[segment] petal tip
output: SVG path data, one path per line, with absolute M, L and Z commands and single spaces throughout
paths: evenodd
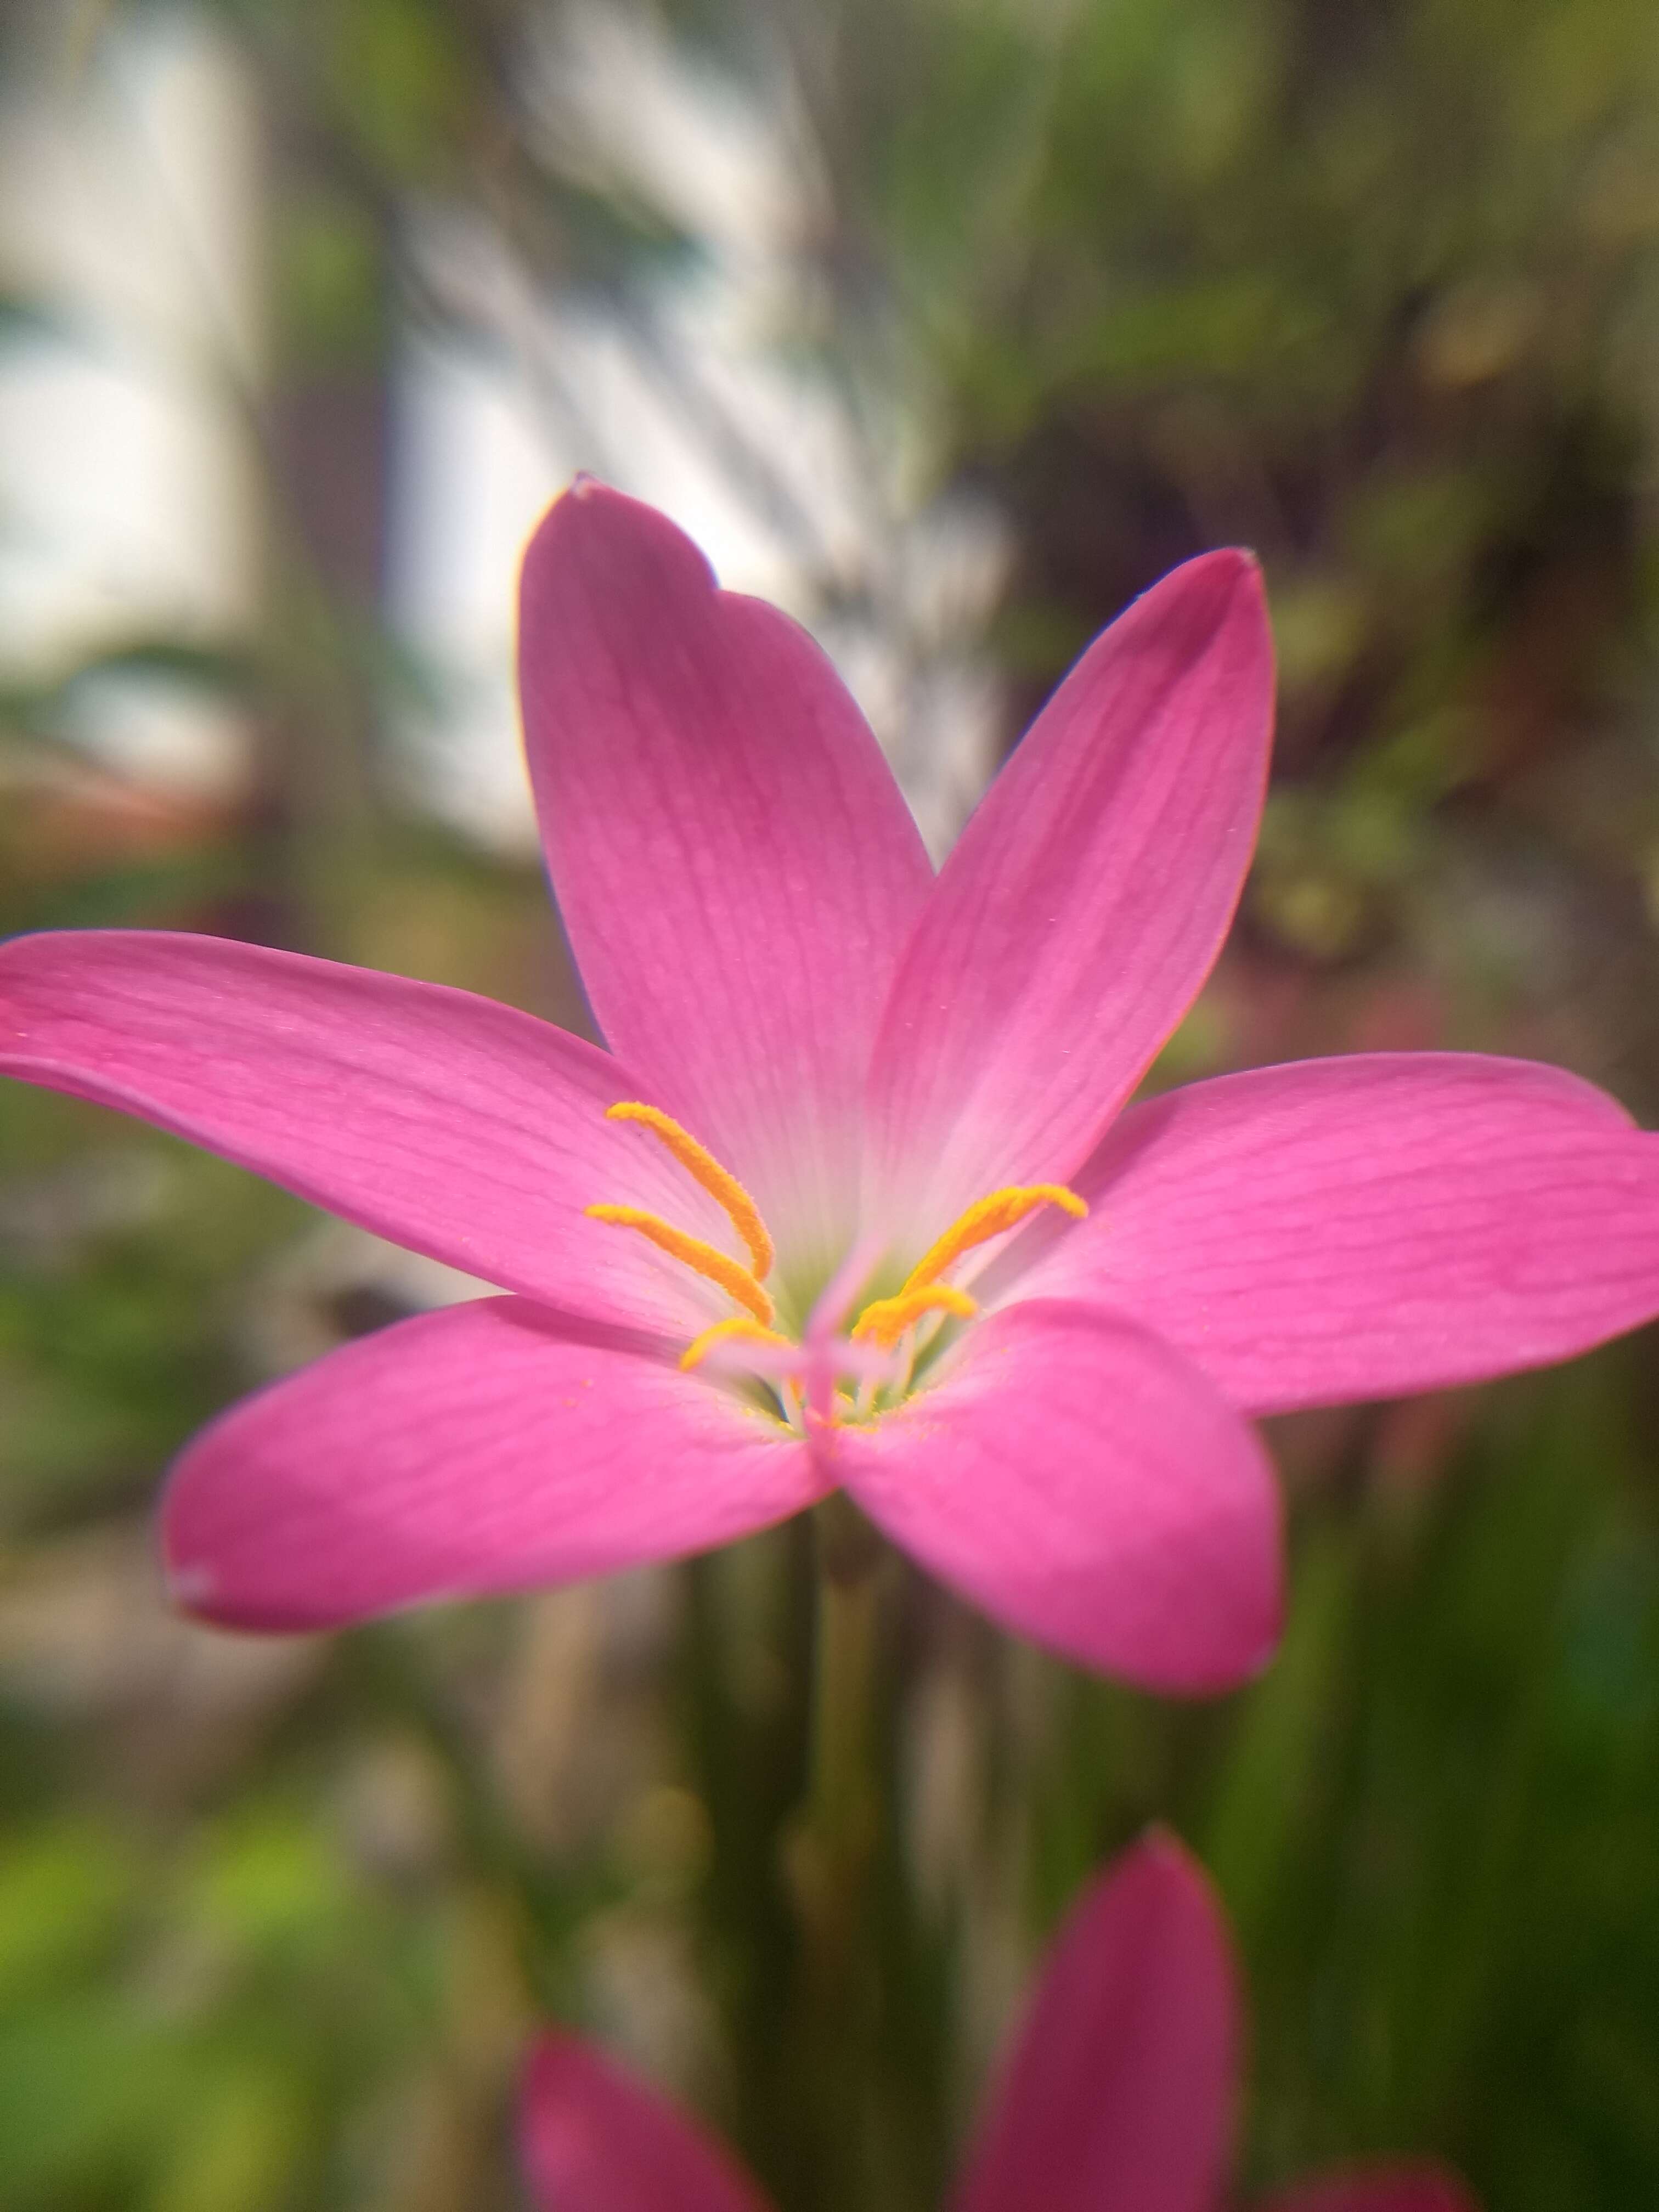
M 1275 1662 L 1283 1636 L 1285 1609 L 1282 1559 L 1276 1556 L 1270 1571 L 1272 1581 L 1258 1591 L 1244 1594 L 1231 1620 L 1213 1623 L 1215 1633 L 1172 1650 L 1160 1663 L 1140 1669 L 1129 1677 L 1161 1694 L 1179 1698 L 1203 1698 L 1231 1695 L 1250 1688 Z
M 179 1468 L 176 1464 L 162 1491 L 155 1527 L 157 1562 L 166 1599 L 174 1610 L 195 1620 L 212 1620 L 221 1588 L 215 1569 L 189 1540 L 181 1509 Z
M 1137 1839 L 1127 1847 L 1120 1863 L 1126 1865 L 1142 1859 L 1171 1870 L 1178 1869 L 1185 1875 L 1200 1872 L 1197 1861 L 1175 1829 L 1159 1819 L 1151 1821 Z
M 601 527 L 607 523 L 641 537 L 684 540 L 685 535 L 665 512 L 626 493 L 592 472 L 580 470 L 572 478 L 567 488 L 552 500 L 532 536 L 532 546 L 552 529 Z
M 1264 578 L 1259 560 L 1248 548 L 1227 547 L 1204 552 L 1182 562 L 1148 588 L 1130 612 L 1157 631 L 1167 623 L 1174 626 L 1167 634 L 1179 643 L 1183 659 L 1194 660 L 1218 648 L 1236 665 L 1235 673 L 1255 684 L 1270 681 L 1273 661 L 1271 627 Z
M 1162 1820 L 1153 1820 L 1099 1878 L 1101 1884 L 1127 1877 L 1152 1884 L 1167 1899 L 1194 1904 L 1219 1922 L 1220 1909 L 1212 1881 L 1198 1856 L 1175 1830 Z
M 212 1619 L 216 1580 L 211 1570 L 202 1563 L 163 1559 L 164 1584 L 169 1601 L 176 1610 L 198 1620 Z
M 575 2039 L 559 2028 L 544 2027 L 532 2037 L 523 2057 L 519 2078 L 521 2110 L 529 2107 L 555 2081 L 566 2052 L 574 2047 Z
M 1218 598 L 1224 594 L 1224 614 L 1237 613 L 1267 628 L 1268 617 L 1265 578 L 1260 559 L 1251 549 L 1240 547 L 1222 548 L 1205 557 Z
M 1155 1820 L 1095 1879 L 1094 1895 L 1103 1899 L 1109 1892 L 1120 1898 L 1132 1893 L 1140 1896 L 1143 1909 L 1155 1905 L 1168 1913 L 1187 1916 L 1219 1960 L 1231 1959 L 1231 1940 L 1226 1916 L 1214 1881 L 1199 1856 L 1171 1826 Z
M 246 1592 L 239 1595 L 206 1560 L 164 1557 L 162 1562 L 163 1590 L 170 1605 L 186 1622 L 225 1633 L 278 1637 L 304 1636 L 326 1631 L 333 1624 L 320 1615 L 312 1618 L 297 1609 L 288 1611 L 278 1605 L 263 1606 Z
M 718 588 L 711 565 L 692 539 L 665 514 L 587 472 L 580 472 L 547 508 L 526 543 L 520 571 L 521 636 L 534 611 L 555 602 L 573 576 L 585 577 L 601 604 L 633 604 L 642 592 L 648 599 L 676 589 L 703 595 Z
M 195 1625 L 228 1632 L 267 1633 L 302 1632 L 320 1624 L 298 1617 L 288 1619 L 280 1607 L 265 1606 L 248 1587 L 240 1587 L 234 1566 L 228 1575 L 224 1559 L 215 1559 L 210 1532 L 192 1523 L 191 1484 L 179 1479 L 190 1475 L 188 1452 L 162 1492 L 158 1523 L 159 1565 L 165 1598 L 174 1611 Z
M 1228 1695 L 1250 1687 L 1275 1662 L 1284 1634 L 1287 1602 L 1284 1502 L 1275 1472 L 1258 1435 L 1247 1425 L 1255 1474 L 1252 1496 L 1240 1501 L 1227 1543 L 1218 1557 L 1208 1633 L 1158 1686 L 1182 1698 Z
M 192 1555 L 170 1539 L 164 1510 L 160 1565 L 166 1600 L 175 1612 L 194 1625 L 223 1630 L 238 1630 L 262 1626 L 265 1624 L 245 1615 L 216 1567 L 204 1556 Z
M 1262 574 L 1261 561 L 1252 550 L 1237 545 L 1212 549 L 1193 556 L 1170 573 L 1192 584 L 1206 586 L 1220 596 L 1261 586 Z

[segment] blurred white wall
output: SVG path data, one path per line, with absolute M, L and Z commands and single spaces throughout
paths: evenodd
M 82 62 L 67 56 L 47 78 L 12 84 L 0 101 L 0 288 L 40 304 L 53 328 L 41 337 L 0 348 L 0 671 L 47 677 L 101 649 L 155 635 L 216 645 L 245 636 L 258 606 L 259 494 L 242 397 L 257 374 L 260 286 L 257 214 L 260 183 L 257 116 L 234 52 L 192 15 L 158 14 L 111 31 Z M 127 679 L 84 686 L 77 700 L 76 735 L 152 781 L 193 790 L 224 791 L 240 778 L 243 753 L 234 718 L 179 686 Z
M 776 599 L 816 627 L 867 707 L 936 849 L 946 845 L 984 780 L 997 703 L 974 643 L 1001 574 L 1002 534 L 990 514 L 929 503 L 927 393 L 851 387 L 795 343 L 811 304 L 796 246 L 813 222 L 814 167 L 784 85 L 765 100 L 693 66 L 641 17 L 617 6 L 568 13 L 524 65 L 563 158 L 663 204 L 696 242 L 695 257 L 621 300 L 575 288 L 538 294 L 482 215 L 432 206 L 416 220 L 424 281 L 447 312 L 402 342 L 394 370 L 386 598 L 391 624 L 424 677 L 431 709 L 399 715 L 410 793 L 483 839 L 523 846 L 532 835 L 509 678 L 514 575 L 523 541 L 547 500 L 582 466 L 665 508 L 704 545 L 726 583 Z M 256 101 L 234 50 L 187 9 L 141 16 L 102 37 L 81 63 L 10 95 L 0 117 L 0 283 L 49 301 L 62 338 L 0 352 L 0 667 L 45 668 L 137 635 L 232 640 L 257 626 L 263 501 L 245 406 L 259 380 L 263 181 Z M 123 681 L 85 687 L 77 733 L 149 779 L 230 791 L 244 767 L 235 721 L 175 687 Z

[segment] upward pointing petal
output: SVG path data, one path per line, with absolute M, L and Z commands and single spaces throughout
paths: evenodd
M 1098 638 L 1066 679 L 999 777 L 949 859 L 899 968 L 878 1038 L 870 1094 L 878 1151 L 891 1192 L 927 1183 L 927 1212 L 948 1218 L 990 1183 L 1066 1182 L 1194 998 L 1226 935 L 1252 852 L 1265 783 L 1273 692 L 1271 647 L 1259 574 L 1247 555 L 1224 551 L 1187 563 L 1146 593 Z
M 1218 1907 L 1202 1873 L 1172 1838 L 1156 1834 L 1124 1855 L 1075 1905 L 1051 1951 L 957 2199 L 960 2212 L 1214 2212 L 1229 2162 L 1240 2033 L 1238 2001 L 1228 1938 Z
M 523 574 L 520 667 L 527 750 L 550 872 L 586 988 L 606 1037 L 693 1133 L 751 1188 L 773 1228 L 808 1234 L 842 1211 L 852 1170 L 850 1139 L 876 1025 L 895 960 L 932 882 L 922 844 L 871 732 L 826 659 L 796 623 L 760 602 L 719 591 L 697 548 L 659 514 L 591 482 L 581 482 L 553 507 L 530 545 Z

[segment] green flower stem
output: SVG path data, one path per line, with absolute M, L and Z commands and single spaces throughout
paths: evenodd
M 817 1565 L 811 1737 L 807 1793 L 786 1842 L 786 1865 L 802 1936 L 797 2005 L 804 2081 L 811 2085 L 803 2117 L 812 2145 L 813 2188 L 823 2205 L 860 2202 L 866 2148 L 861 2116 L 868 2110 L 870 2033 L 877 2007 L 879 1966 L 871 1943 L 870 1886 L 881 1828 L 880 1792 L 876 1764 L 881 1545 L 854 1507 L 836 1496 L 818 1508 L 815 1525 Z
M 847 1502 L 837 1494 L 819 1507 L 816 1525 L 819 1559 L 811 1777 L 806 1824 L 837 1889 L 854 1903 L 874 1838 L 876 1792 L 872 1760 L 879 1552 L 878 1539 Z

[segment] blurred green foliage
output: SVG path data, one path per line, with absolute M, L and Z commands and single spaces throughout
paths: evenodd
M 240 1644 L 172 1620 L 148 1560 L 147 1504 L 173 1449 L 227 1399 L 408 1300 L 392 1264 L 230 1170 L 86 1107 L 9 1087 L 0 1115 L 0 2201 L 21 2212 L 470 2212 L 515 2201 L 506 2114 L 522 2036 L 550 2008 L 623 2046 L 729 2127 L 789 2212 L 909 2212 L 936 2201 L 1025 1960 L 1084 1876 L 1150 1819 L 1170 1820 L 1207 1858 L 1234 1913 L 1256 2021 L 1243 2160 L 1252 2185 L 1372 2150 L 1439 2151 L 1507 2212 L 1648 2204 L 1659 2191 L 1659 1407 L 1645 1340 L 1483 1394 L 1281 1425 L 1296 1565 L 1291 1632 L 1261 1684 L 1209 1707 L 1159 1705 L 1011 1650 L 895 1562 L 881 1586 L 880 1815 L 834 2002 L 801 1933 L 812 1666 L 810 1540 L 793 1528 L 659 1579 L 379 1626 L 324 1646 Z M 929 425 L 933 477 L 988 492 L 1016 524 L 1018 560 L 993 641 L 1017 702 L 1035 702 L 1088 633 L 1173 560 L 1224 538 L 1261 550 L 1283 663 L 1279 771 L 1245 916 L 1214 985 L 1161 1073 L 1376 1042 L 1485 1044 L 1558 1058 L 1659 1110 L 1656 456 L 1659 417 L 1659 46 L 1645 0 L 842 0 L 813 9 L 704 0 L 655 12 L 710 67 L 799 112 L 823 192 L 792 350 L 852 383 L 887 375 Z M 677 214 L 565 147 L 536 108 L 543 12 L 502 0 L 228 0 L 216 11 L 252 75 L 272 144 L 271 388 L 250 396 L 270 473 L 265 626 L 234 653 L 145 637 L 4 694 L 3 927 L 133 921 L 236 931 L 482 988 L 569 1022 L 582 1017 L 531 876 L 402 817 L 380 732 L 419 675 L 380 629 L 378 424 L 395 332 L 441 314 L 408 241 L 414 207 L 457 204 L 500 227 L 529 277 L 627 305 L 696 261 Z M 210 689 L 250 718 L 258 757 L 252 799 L 228 817 L 155 820 L 94 779 L 76 747 L 85 685 L 132 677 Z M 0 346 L 76 342 L 47 303 L 0 289 Z M 64 10 L 74 66 L 135 11 Z M 23 64 L 59 26 L 23 9 L 6 28 Z

